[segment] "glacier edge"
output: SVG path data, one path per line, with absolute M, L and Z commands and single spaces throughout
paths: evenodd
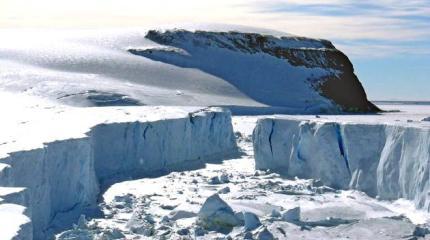
M 383 200 L 395 200 L 401 198 L 413 201 L 418 209 L 430 210 L 429 184 L 430 152 L 430 128 L 422 127 L 381 123 L 377 124 L 338 122 L 289 118 L 267 118 L 259 120 L 253 134 L 253 142 L 257 169 L 271 169 L 289 177 L 311 178 L 319 179 L 328 185 L 340 189 L 354 189 L 362 191 L 373 197 L 377 197 Z
M 140 122 L 138 118 L 134 121 L 111 123 L 101 123 L 94 126 L 86 133 L 86 137 L 67 139 L 46 143 L 40 148 L 10 153 L 7 157 L 0 159 L 0 189 L 10 189 L 17 187 L 23 187 L 12 193 L 20 197 L 11 197 L 10 193 L 0 195 L 0 207 L 10 203 L 26 207 L 24 213 L 32 222 L 20 221 L 20 229 L 12 239 L 45 239 L 53 234 L 55 230 L 70 226 L 86 208 L 95 206 L 101 189 L 110 184 L 121 180 L 160 174 L 172 171 L 194 168 L 212 160 L 218 160 L 229 154 L 233 154 L 237 151 L 232 128 L 230 112 L 217 108 L 211 108 L 191 112 L 185 117 L 180 116 L 171 118 Z

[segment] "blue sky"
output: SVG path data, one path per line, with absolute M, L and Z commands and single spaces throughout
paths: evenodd
M 306 22 L 310 25 L 315 24 L 314 28 L 320 28 L 316 34 L 303 31 L 303 34 L 330 39 L 339 48 L 347 53 L 354 65 L 357 74 L 365 87 L 370 98 L 376 100 L 430 100 L 430 1 L 399 1 L 395 0 L 385 1 L 350 1 L 346 0 L 340 1 L 333 0 L 321 1 L 284 1 L 280 0 L 267 2 L 255 1 L 255 11 L 262 12 L 280 19 L 284 17 L 288 19 L 300 20 Z
M 13 28 L 20 27 L 31 28 L 36 27 L 51 28 L 88 27 L 92 28 L 109 27 L 130 27 L 178 23 L 221 23 L 243 25 L 273 29 L 298 35 L 328 39 L 349 56 L 355 66 L 356 72 L 365 87 L 371 100 L 430 100 L 430 0 L 275 0 L 139 0 L 0 0 L 0 27 Z

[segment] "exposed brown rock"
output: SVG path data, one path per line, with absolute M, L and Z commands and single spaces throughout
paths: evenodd
M 381 110 L 368 100 L 364 89 L 354 72 L 353 65 L 345 54 L 335 48 L 331 42 L 326 40 L 306 38 L 304 37 L 276 37 L 269 35 L 265 35 L 254 33 L 226 32 L 221 32 L 199 31 L 191 32 L 184 30 L 178 30 L 161 32 L 152 30 L 145 37 L 149 39 L 161 44 L 170 45 L 183 42 L 191 41 L 194 45 L 203 47 L 208 46 L 217 47 L 250 54 L 261 53 L 265 53 L 280 59 L 284 59 L 294 66 L 301 66 L 309 68 L 321 68 L 328 69 L 331 74 L 319 79 L 312 79 L 312 86 L 323 96 L 331 100 L 340 106 L 344 112 L 377 112 Z M 193 35 L 192 39 L 186 38 L 191 34 Z

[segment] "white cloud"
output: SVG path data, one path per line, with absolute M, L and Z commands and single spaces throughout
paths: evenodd
M 372 53 L 376 48 L 385 53 L 396 52 L 399 42 L 422 40 L 430 39 L 430 3 L 426 0 L 381 0 L 377 1 L 363 0 L 255 0 L 181 0 L 74 0 L 0 0 L 0 27 L 100 27 L 139 26 L 165 24 L 184 22 L 194 23 L 207 22 L 248 25 L 258 27 L 268 28 L 300 35 L 336 40 L 342 40 L 344 49 L 349 53 L 360 55 L 364 52 Z M 386 41 L 386 43 L 370 47 L 366 45 L 354 45 L 354 40 L 367 39 L 378 41 Z M 423 52 L 423 46 L 415 46 L 418 52 Z M 282 7 L 282 11 L 275 10 Z

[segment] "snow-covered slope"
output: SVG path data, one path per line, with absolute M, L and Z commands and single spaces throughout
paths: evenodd
M 212 160 L 217 160 L 236 151 L 231 122 L 230 113 L 217 108 L 204 109 L 196 107 L 123 107 L 89 108 L 72 108 L 48 103 L 23 95 L 0 93 L 0 107 L 9 114 L 0 127 L 0 188 L 0 222 L 10 215 L 16 220 L 11 223 L 10 232 L 0 231 L 0 239 L 10 239 L 14 232 L 19 235 L 16 239 L 33 239 L 43 239 L 54 230 L 68 226 L 75 221 L 83 210 L 96 204 L 100 188 L 123 179 L 156 175 L 174 170 L 194 168 Z M 25 211 L 15 205 L 26 206 Z M 29 225 L 28 217 L 33 221 Z
M 342 116 L 338 118 L 326 116 L 320 117 L 291 116 L 278 118 L 268 118 L 259 120 L 253 135 L 256 164 L 257 169 L 271 169 L 291 177 L 296 176 L 306 178 L 321 179 L 324 183 L 334 187 L 344 189 L 348 188 L 361 190 L 374 197 L 389 200 L 403 198 L 414 201 L 417 207 L 430 210 L 430 199 L 428 195 L 430 188 L 429 172 L 430 152 L 430 124 L 422 122 L 418 119 L 398 121 L 388 116 Z
M 373 111 L 377 109 L 367 101 L 365 93 L 354 73 L 352 66 L 347 57 L 327 41 L 295 37 L 287 34 L 283 37 L 247 33 L 227 32 L 225 27 L 222 32 L 177 30 L 171 31 L 149 31 L 144 29 L 114 30 L 70 30 L 66 31 L 56 30 L 49 31 L 27 30 L 1 30 L 0 49 L 0 88 L 17 91 L 49 98 L 68 104 L 84 106 L 128 105 L 144 105 L 229 106 L 237 112 L 269 111 L 261 107 L 271 106 L 273 111 L 298 113 L 313 112 L 337 112 L 340 106 L 346 111 Z
M 255 33 L 196 31 L 177 30 L 169 31 L 157 31 L 151 30 L 145 37 L 164 46 L 162 47 L 128 50 L 132 53 L 163 62 L 186 68 L 196 68 L 226 80 L 247 95 L 261 103 L 271 106 L 289 107 L 302 112 L 333 111 L 333 104 L 338 104 L 344 111 L 377 111 L 377 107 L 368 102 L 364 90 L 356 77 L 351 63 L 345 55 L 334 47 L 330 41 L 291 36 L 277 37 Z

